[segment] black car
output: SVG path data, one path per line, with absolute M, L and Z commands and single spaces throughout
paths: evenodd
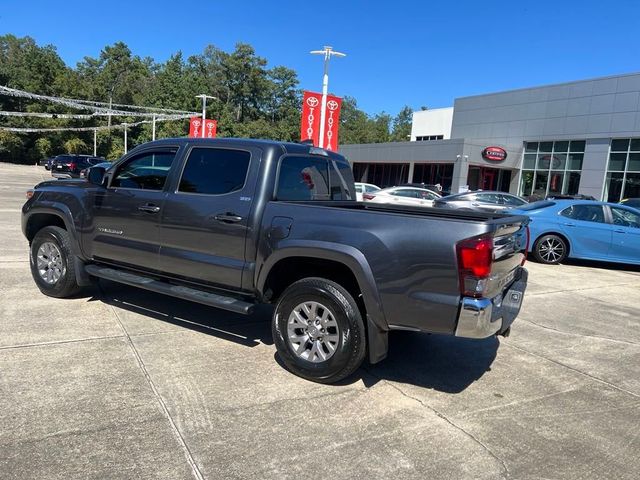
M 586 200 L 590 200 L 594 201 L 597 199 L 594 197 L 589 195 L 579 194 L 552 194 L 545 199 L 550 200 Z
M 86 155 L 63 154 L 56 156 L 53 160 L 50 168 L 52 176 L 58 178 L 80 178 L 80 172 L 85 169 L 105 161 L 105 158 Z
M 638 209 L 640 209 L 640 198 L 626 198 L 628 199 L 623 199 L 620 203 L 626 206 Z

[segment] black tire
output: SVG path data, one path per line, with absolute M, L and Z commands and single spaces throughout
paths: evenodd
M 64 298 L 72 296 L 78 293 L 81 289 L 76 280 L 74 263 L 78 259 L 72 254 L 71 241 L 71 237 L 67 231 L 57 226 L 47 226 L 37 232 L 31 243 L 30 250 L 30 264 L 32 276 L 36 284 L 42 293 L 48 296 L 59 298 Z M 59 268 L 53 270 L 60 273 L 59 278 L 51 282 L 47 282 L 39 272 L 37 258 L 40 247 L 46 244 L 52 244 L 57 247 L 59 254 Z M 57 259 L 57 255 L 51 258 Z M 49 266 L 47 270 L 52 269 Z
M 290 371 L 303 378 L 320 383 L 335 383 L 347 377 L 357 370 L 364 360 L 366 349 L 365 329 L 361 314 L 356 302 L 348 291 L 335 282 L 325 279 L 312 277 L 295 282 L 287 288 L 280 298 L 274 311 L 272 325 L 274 342 L 279 356 Z M 325 306 L 337 325 L 336 329 L 337 343 L 327 360 L 314 362 L 300 357 L 289 339 L 289 319 L 295 309 L 306 302 L 314 302 L 320 305 L 319 311 L 323 312 Z M 323 352 L 326 356 L 331 349 L 324 349 Z M 313 346 L 315 342 L 309 341 L 308 345 Z M 328 339 L 329 334 L 329 327 L 326 334 Z M 320 356 L 315 353 L 314 358 Z
M 552 234 L 542 236 L 536 240 L 533 250 L 533 256 L 538 262 L 546 264 L 558 264 L 565 260 L 568 254 L 568 244 L 562 237 Z

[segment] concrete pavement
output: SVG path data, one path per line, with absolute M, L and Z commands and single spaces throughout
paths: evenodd
M 28 246 L 20 231 L 20 211 L 26 189 L 49 175 L 42 167 L 0 165 L 0 478 L 279 478 L 464 478 L 573 479 L 596 478 L 636 479 L 640 468 L 640 268 L 576 262 L 555 267 L 529 263 L 530 283 L 523 308 L 509 338 L 474 341 L 397 331 L 390 339 L 390 357 L 379 365 L 366 366 L 341 386 L 325 386 L 307 382 L 288 373 L 277 361 L 271 337 L 269 308 L 260 308 L 252 317 L 244 317 L 103 281 L 80 299 L 58 300 L 42 296 L 31 279 L 28 264 Z

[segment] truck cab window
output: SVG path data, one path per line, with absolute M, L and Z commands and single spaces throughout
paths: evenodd
M 200 147 L 192 149 L 187 160 L 178 188 L 178 192 L 217 195 L 224 194 L 243 189 L 249 166 L 251 154 L 247 151 L 229 149 Z
M 147 152 L 134 157 L 118 168 L 111 182 L 110 187 L 115 188 L 144 189 L 142 190 L 161 190 L 163 189 L 176 153 L 176 150 L 171 151 L 151 152 Z
M 328 163 L 325 159 L 310 157 L 286 157 L 281 160 L 277 190 L 277 200 L 297 201 L 314 200 L 326 200 L 330 199 L 329 191 L 328 170 Z

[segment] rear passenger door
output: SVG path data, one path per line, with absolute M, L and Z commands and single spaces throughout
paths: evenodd
M 240 289 L 243 270 L 245 266 L 245 242 L 249 226 L 249 217 L 256 183 L 255 174 L 250 175 L 251 166 L 257 167 L 261 153 L 258 149 L 251 150 L 217 147 L 196 146 L 190 149 L 176 184 L 168 195 L 162 212 L 160 231 L 162 239 L 159 260 L 161 270 L 171 275 L 225 288 Z

